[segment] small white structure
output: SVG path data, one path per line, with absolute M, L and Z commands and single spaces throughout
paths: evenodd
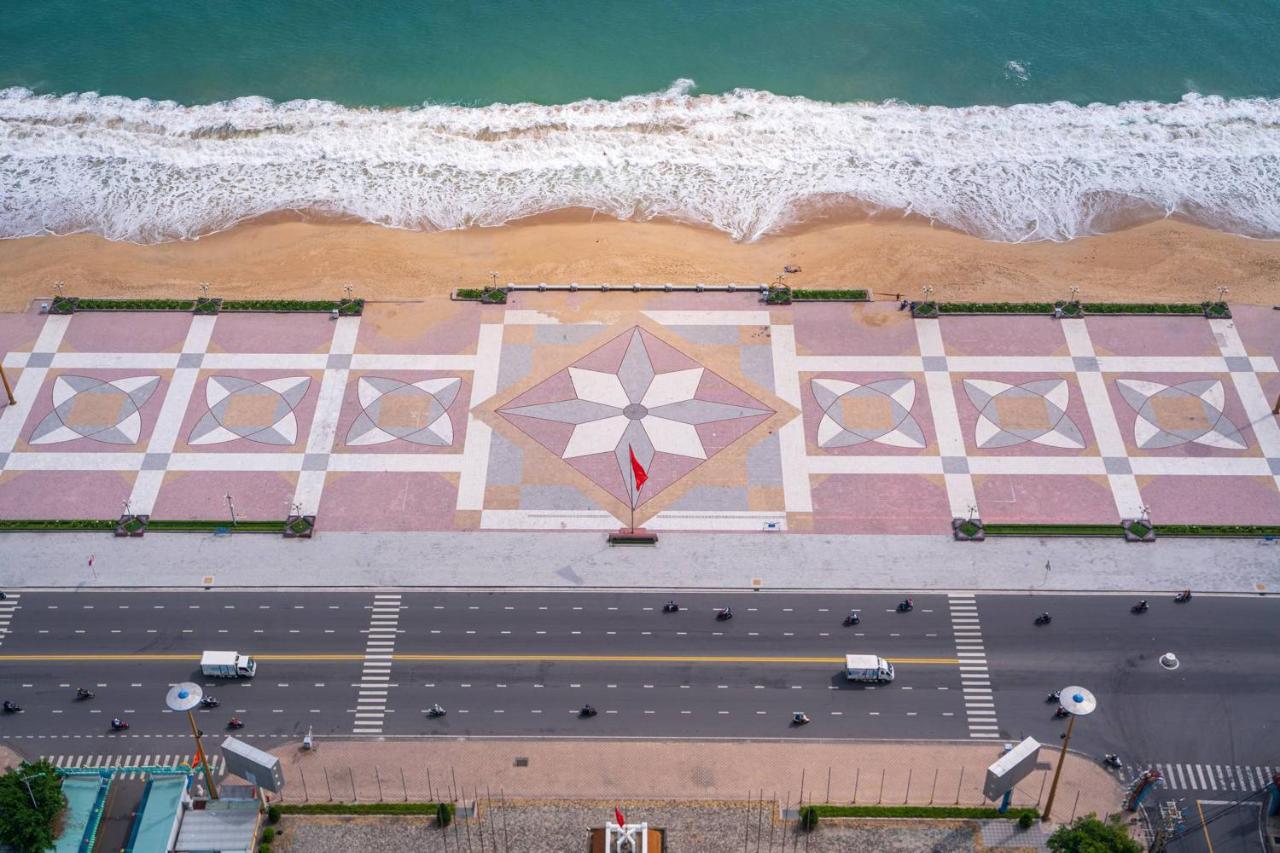
M 620 825 L 608 821 L 605 825 L 605 853 L 649 853 L 649 847 L 648 843 L 649 833 L 647 823 L 635 823 Z

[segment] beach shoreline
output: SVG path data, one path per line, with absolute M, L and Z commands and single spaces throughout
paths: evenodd
M 786 280 L 795 287 L 870 289 L 875 299 L 918 298 L 926 283 L 941 300 L 1040 300 L 1065 298 L 1074 285 L 1086 301 L 1198 301 L 1215 297 L 1218 285 L 1229 287 L 1229 302 L 1260 304 L 1280 303 L 1280 242 L 1244 238 L 1169 218 L 1065 242 L 1004 243 L 988 241 L 912 219 L 861 218 L 819 221 L 749 243 L 737 242 L 711 228 L 665 221 L 623 222 L 591 211 L 565 210 L 502 226 L 425 233 L 345 221 L 309 221 L 295 214 L 276 215 L 194 240 L 145 245 L 110 241 L 93 234 L 0 240 L 0 310 L 13 312 L 51 294 L 54 281 L 64 281 L 64 293 L 88 297 L 178 297 L 199 295 L 199 283 L 208 281 L 211 295 L 226 297 L 336 298 L 348 282 L 365 299 L 417 299 L 488 284 L 494 271 L 500 283 L 772 283 L 788 264 L 802 270 Z

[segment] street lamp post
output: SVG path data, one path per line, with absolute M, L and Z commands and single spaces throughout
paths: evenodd
M 1077 686 L 1067 686 L 1060 691 L 1060 705 L 1069 712 L 1070 718 L 1059 756 L 1049 794 L 1041 820 L 1045 822 L 1049 821 L 1059 781 L 1073 729 L 1075 718 L 1082 716 L 1086 716 L 1096 710 L 1097 702 L 1093 694 L 1085 688 Z
M 217 792 L 207 758 L 202 745 L 202 733 L 197 725 L 192 712 L 201 702 L 203 696 L 201 686 L 191 682 L 175 684 L 166 694 L 166 705 L 175 712 L 186 712 L 196 744 L 196 755 L 200 757 L 204 775 L 211 799 L 218 799 Z

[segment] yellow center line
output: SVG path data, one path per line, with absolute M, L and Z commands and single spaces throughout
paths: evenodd
M 429 654 L 401 653 L 392 655 L 393 660 L 409 662 L 534 662 L 607 663 L 619 662 L 650 663 L 812 664 L 844 664 L 844 657 L 725 656 L 502 654 Z M 51 662 L 200 661 L 200 654 L 16 654 L 0 655 L 0 663 L 29 662 Z M 365 654 L 267 654 L 252 655 L 256 660 L 279 662 L 345 662 L 366 660 Z M 887 658 L 890 663 L 901 665 L 959 665 L 959 658 Z
M 1214 849 L 1212 844 L 1210 835 L 1207 824 L 1205 820 L 1202 808 L 1199 800 L 1197 798 L 1196 803 L 1197 810 L 1201 821 L 1201 826 L 1209 853 L 1214 853 Z

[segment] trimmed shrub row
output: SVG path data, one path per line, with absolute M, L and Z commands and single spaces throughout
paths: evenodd
M 854 805 L 816 805 L 811 806 L 819 817 L 860 817 L 956 819 L 1000 819 L 1019 820 L 1023 814 L 1030 814 L 1034 819 L 1040 817 L 1037 809 L 1010 809 L 1002 814 L 995 808 L 951 806 L 921 806 L 899 805 L 858 806 Z
M 342 316 L 352 316 L 361 314 L 364 306 L 364 299 L 342 300 L 222 300 L 221 311 L 284 312 L 320 312 L 329 313 L 336 309 Z
M 264 299 L 230 300 L 203 297 L 193 300 L 167 299 L 93 299 L 57 296 L 52 300 L 49 310 L 50 314 L 68 314 L 80 311 L 182 311 L 200 314 L 218 314 L 221 310 L 245 312 L 330 312 L 337 310 L 341 316 L 356 316 L 362 314 L 365 301 L 361 299 L 319 300 L 268 300 Z
M 9 531 L 35 531 L 58 530 L 79 531 L 102 530 L 115 530 L 116 520 L 88 519 L 62 519 L 58 520 L 40 519 L 29 520 L 19 519 L 0 519 L 0 530 Z
M 196 300 L 162 299 L 92 299 L 80 298 L 75 306 L 75 311 L 194 311 L 196 307 Z
M 147 531 L 210 531 L 225 528 L 233 532 L 242 532 L 283 533 L 285 525 L 283 521 L 239 521 L 233 526 L 229 520 L 185 520 L 181 519 L 157 520 L 153 518 L 148 521 Z
M 984 523 L 984 530 L 988 536 L 1123 536 L 1124 530 L 1119 524 L 1001 524 Z
M 791 291 L 791 297 L 793 301 L 857 301 L 862 302 L 869 301 L 869 292 L 864 289 L 835 289 L 831 290 L 805 289 L 796 289 Z
M 1280 525 L 1156 525 L 1155 529 L 1158 536 L 1187 536 L 1191 537 L 1204 536 L 1231 537 L 1275 537 L 1280 536 Z
M 507 293 L 505 289 L 499 288 L 486 287 L 482 288 L 460 288 L 455 291 L 454 298 L 460 301 L 478 301 L 484 304 L 505 304 L 507 300 Z

